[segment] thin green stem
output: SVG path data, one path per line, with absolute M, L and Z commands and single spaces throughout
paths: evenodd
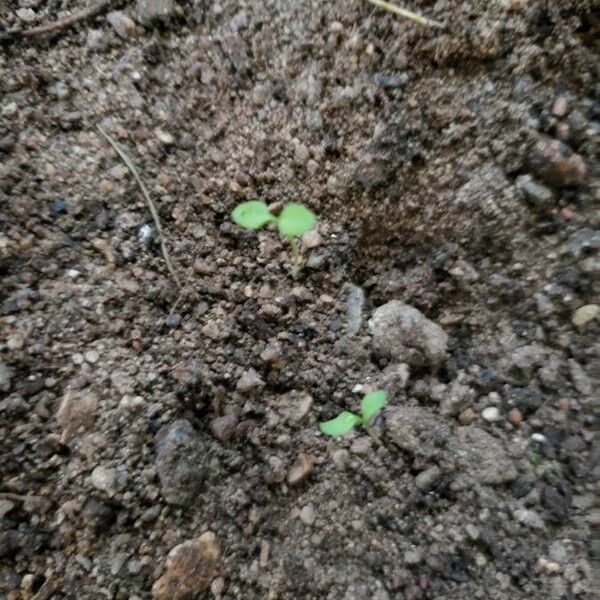
M 375 433 L 368 422 L 363 420 L 362 423 L 363 426 L 366 431 L 371 438 L 376 444 L 381 446 L 382 444 L 381 440 Z

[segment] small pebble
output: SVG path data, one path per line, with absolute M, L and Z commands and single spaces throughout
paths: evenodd
M 50 208 L 53 214 L 63 214 L 67 212 L 67 208 L 68 208 L 67 204 L 64 200 L 59 198 L 55 200 L 50 204 Z
M 141 244 L 146 245 L 151 242 L 155 235 L 155 231 L 153 227 L 147 224 L 144 224 L 139 228 L 138 233 L 138 242 Z
M 355 440 L 352 444 L 350 450 L 353 454 L 362 455 L 369 455 L 372 451 L 372 446 L 371 441 L 367 436 L 362 436 Z
M 568 106 L 568 102 L 567 98 L 563 96 L 560 96 L 555 100 L 552 111 L 555 116 L 560 117 L 564 117 L 567 112 Z
M 522 422 L 523 418 L 521 413 L 519 409 L 515 407 L 511 409 L 508 413 L 507 418 L 509 422 L 515 426 L 519 426 Z
M 418 474 L 415 479 L 415 484 L 421 491 L 426 491 L 432 488 L 441 475 L 441 470 L 438 466 L 434 466 Z
M 115 469 L 98 466 L 94 468 L 90 477 L 90 483 L 97 489 L 109 493 L 113 492 L 116 484 L 117 475 Z
M 581 307 L 574 312 L 572 319 L 572 323 L 577 327 L 582 328 L 589 322 L 596 318 L 600 318 L 600 306 L 596 304 L 590 304 Z
M 302 243 L 305 248 L 309 249 L 313 249 L 321 245 L 322 241 L 321 235 L 319 233 L 316 229 L 312 229 L 306 233 L 302 237 Z
M 459 414 L 458 418 L 459 422 L 463 425 L 468 425 L 472 423 L 476 417 L 476 413 L 470 408 L 467 408 Z
M 94 350 L 89 350 L 84 353 L 84 357 L 87 362 L 91 364 L 94 364 L 98 362 L 99 358 L 99 353 Z
M 180 325 L 182 318 L 181 314 L 177 313 L 173 313 L 168 315 L 165 321 L 166 325 L 171 328 L 176 328 Z
M 314 467 L 315 462 L 315 458 L 309 455 L 302 453 L 300 453 L 288 472 L 287 479 L 289 485 L 298 485 L 303 482 L 308 478 Z
M 309 503 L 302 508 L 299 515 L 302 522 L 306 525 L 311 526 L 315 523 L 316 519 L 316 512 L 313 504 Z
M 497 407 L 487 407 L 482 411 L 481 415 L 484 420 L 488 422 L 495 422 L 501 419 L 501 413 Z
M 242 374 L 242 375 L 238 381 L 236 387 L 237 391 L 244 394 L 248 393 L 256 389 L 264 386 L 264 382 L 257 373 L 254 369 L 250 369 Z
M 21 8 L 16 11 L 16 16 L 20 19 L 28 23 L 35 21 L 36 17 L 36 13 L 30 8 Z
M 160 129 L 156 129 L 155 132 L 157 137 L 162 143 L 166 145 L 170 145 L 174 144 L 175 140 L 175 138 L 171 134 Z
M 404 563 L 411 565 L 415 565 L 422 561 L 423 554 L 422 550 L 418 549 L 407 550 L 404 554 Z
M 514 511 L 513 514 L 516 520 L 522 524 L 527 526 L 533 529 L 544 529 L 545 527 L 544 522 L 538 513 L 533 510 L 525 509 L 526 508 L 521 508 Z
M 214 419 L 211 423 L 210 427 L 214 436 L 222 442 L 227 442 L 235 435 L 237 426 L 239 421 L 237 414 L 232 413 Z

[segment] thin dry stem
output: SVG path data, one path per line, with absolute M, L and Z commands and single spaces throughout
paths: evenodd
M 374 5 L 400 16 L 407 18 L 419 24 L 427 27 L 444 28 L 444 24 L 427 18 L 417 13 L 397 6 L 385 0 L 366 0 Z
M 4 32 L 0 32 L 0 41 L 10 41 L 22 38 L 26 38 L 55 32 L 65 28 L 77 22 L 88 18 L 100 12 L 110 4 L 113 0 L 99 0 L 99 1 L 79 11 L 66 16 L 51 23 L 23 30 L 11 30 Z
M 137 171 L 132 161 L 119 144 L 99 125 L 96 126 L 102 135 L 103 135 L 118 154 L 129 169 L 137 182 L 147 203 L 156 227 L 160 241 L 161 251 L 169 272 L 178 288 L 180 288 L 181 284 L 170 259 L 157 208 L 150 196 L 148 191 Z

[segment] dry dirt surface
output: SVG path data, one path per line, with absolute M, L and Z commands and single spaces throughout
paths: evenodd
M 64 0 L 10 0 L 0 5 L 0 452 L 0 597 L 11 600 L 98 599 L 548 600 L 597 598 L 599 445 L 595 433 L 600 372 L 599 14 L 597 0 L 413 0 L 409 6 L 446 26 L 428 29 L 360 1 L 266 0 L 262 2 L 142 0 L 113 2 L 97 14 L 48 37 L 6 33 L 52 22 L 85 6 Z M 318 214 L 318 228 L 303 238 L 304 270 L 296 282 L 289 276 L 289 250 L 273 230 L 246 233 L 230 221 L 234 205 L 260 197 L 278 209 L 286 200 L 304 202 Z M 381 446 L 359 430 L 336 440 L 320 434 L 318 423 L 357 406 L 363 392 L 386 388 L 391 402 L 373 424 Z M 98 124 L 127 151 L 158 207 L 166 242 L 181 288 L 167 270 L 149 208 L 128 168 L 97 129 Z

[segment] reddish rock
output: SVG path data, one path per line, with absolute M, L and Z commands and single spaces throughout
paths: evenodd
M 509 422 L 515 426 L 519 426 L 522 422 L 523 418 L 521 413 L 519 409 L 515 407 L 508 412 L 507 417 Z
M 168 555 L 166 562 L 166 571 L 154 584 L 152 590 L 152 596 L 154 600 L 192 600 L 198 597 L 202 591 L 209 589 L 211 583 L 219 573 L 220 551 L 216 543 L 215 533 L 207 532 L 199 537 L 185 542 L 173 548 Z
M 544 138 L 536 145 L 533 158 L 537 173 L 539 177 L 549 184 L 557 187 L 568 186 L 577 186 L 583 184 L 587 177 L 589 171 L 588 166 L 581 156 L 573 152 L 567 145 L 560 141 L 548 138 Z

